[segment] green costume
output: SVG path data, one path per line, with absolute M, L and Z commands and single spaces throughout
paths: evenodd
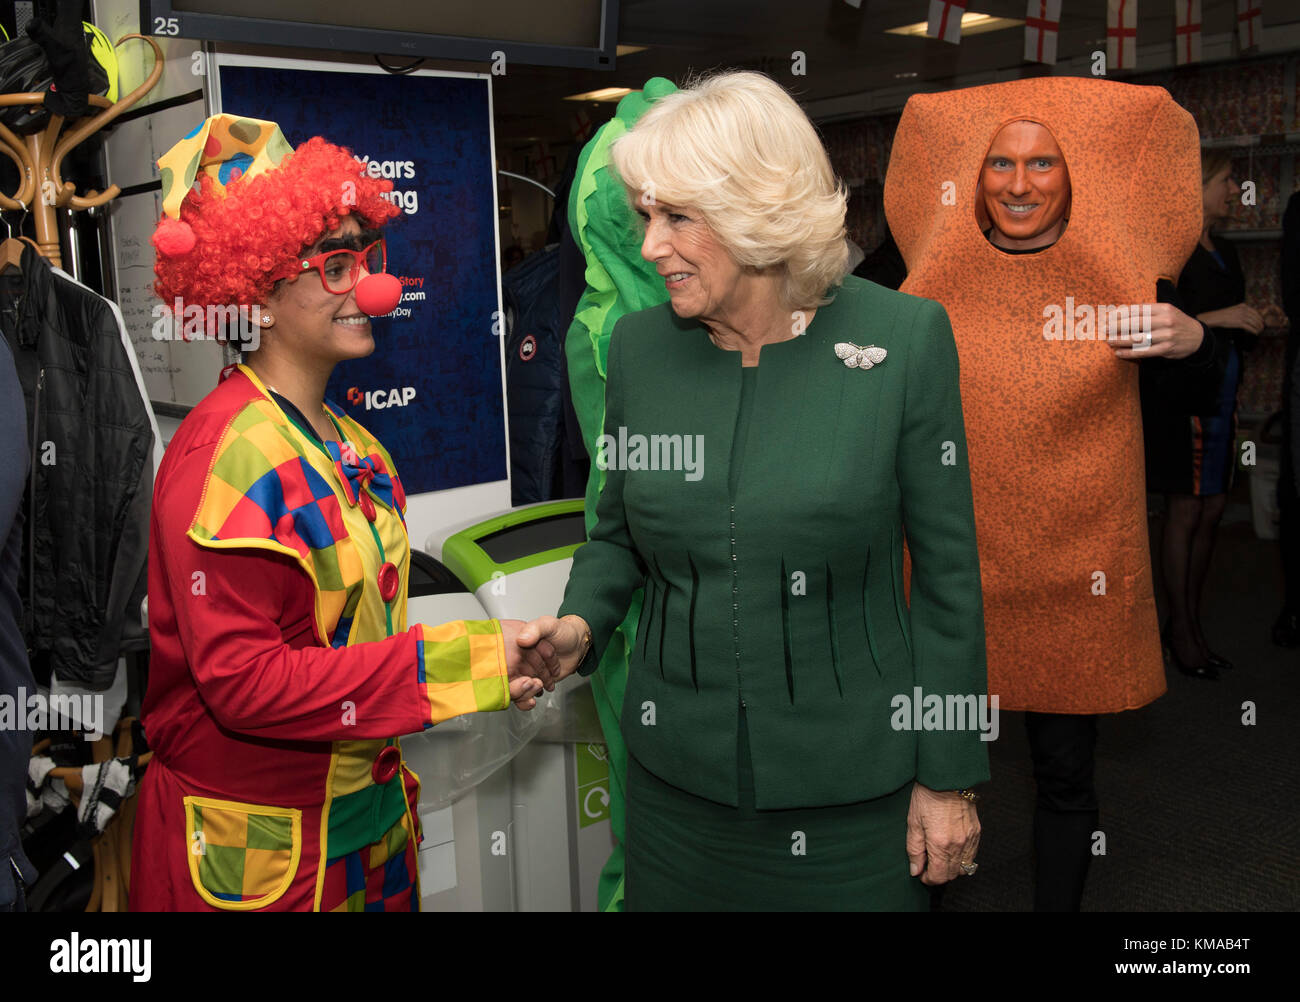
M 809 868 L 789 865 L 797 859 L 786 830 L 783 846 L 769 844 L 781 825 L 749 825 L 747 811 L 777 819 L 806 817 L 806 808 L 858 805 L 828 837 L 817 858 L 821 894 L 799 899 L 798 907 L 908 907 L 918 899 L 905 869 L 905 792 L 913 781 L 948 791 L 988 779 L 987 753 L 972 712 L 959 724 L 943 706 L 970 708 L 986 690 L 982 606 L 957 358 L 944 310 L 932 303 L 849 277 L 801 336 L 764 347 L 757 368 L 742 368 L 740 352 L 718 350 L 699 323 L 678 318 L 667 304 L 622 318 L 609 345 L 605 435 L 599 450 L 607 477 L 589 542 L 577 551 L 561 613 L 585 617 L 592 630 L 594 655 L 607 650 L 631 594 L 645 583 L 644 613 L 631 646 L 621 732 L 637 764 L 668 787 L 680 820 L 663 822 L 661 805 L 649 823 L 659 839 L 645 840 L 635 797 L 629 807 L 629 901 L 637 908 L 642 886 L 654 907 L 693 907 L 695 898 L 661 890 L 709 879 L 734 890 L 718 906 L 769 908 L 789 905 L 786 892 L 803 895 Z M 703 863 L 699 844 L 675 844 L 660 863 L 639 857 L 637 849 L 675 832 L 702 833 L 711 822 L 692 821 L 718 805 L 735 809 L 735 837 Z M 868 898 L 846 903 L 837 884 L 856 880 L 867 855 L 883 869 L 866 880 Z M 849 366 L 843 345 L 876 346 L 875 365 Z M 910 608 L 903 588 L 903 538 L 912 556 Z M 856 839 L 871 842 L 857 856 L 841 851 Z
M 586 287 L 567 335 L 566 352 L 573 403 L 590 455 L 595 456 L 595 442 L 604 426 L 606 361 L 613 327 L 624 314 L 667 301 L 667 292 L 653 265 L 640 256 L 641 231 L 622 183 L 610 165 L 609 148 L 660 97 L 677 89 L 669 80 L 652 77 L 641 92 L 634 92 L 621 99 L 614 118 L 599 129 L 580 155 L 569 201 L 569 226 L 586 259 Z M 610 772 L 611 824 L 618 843 L 602 872 L 598 889 L 598 907 L 605 911 L 622 911 L 627 756 L 619 724 L 627 672 L 627 642 L 636 631 L 641 599 L 639 590 L 630 600 L 630 610 L 609 646 L 591 683 L 608 750 Z M 588 533 L 595 524 L 596 500 L 604 483 L 604 473 L 593 463 L 586 490 L 586 521 Z

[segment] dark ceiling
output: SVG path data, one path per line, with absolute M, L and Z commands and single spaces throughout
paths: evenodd
M 870 97 L 889 90 L 888 104 L 902 88 L 930 90 L 984 74 L 1034 74 L 1045 69 L 1023 61 L 1023 26 L 966 36 L 958 47 L 933 39 L 884 34 L 885 30 L 925 19 L 929 0 L 864 0 L 860 10 L 838 0 L 621 0 L 618 39 L 621 44 L 648 46 L 646 50 L 619 58 L 614 71 L 600 71 L 512 65 L 494 81 L 494 108 L 499 152 L 542 141 L 563 145 L 572 141 L 570 121 L 577 106 L 585 107 L 595 126 L 612 116 L 614 104 L 595 105 L 564 101 L 565 96 L 616 85 L 638 89 L 649 76 L 664 76 L 678 82 L 690 72 L 722 67 L 761 69 L 791 89 L 816 118 L 843 117 L 861 103 L 860 114 L 880 105 Z M 1105 0 L 1064 0 L 1058 51 L 1061 60 L 1080 58 L 1105 45 Z M 1148 1 L 1140 5 L 1139 46 L 1166 44 L 1163 60 L 1171 59 L 1174 22 L 1173 3 Z M 1202 0 L 1204 39 L 1234 31 L 1235 0 Z M 1026 0 L 972 0 L 972 11 L 1016 19 L 1025 17 Z M 1265 30 L 1300 17 L 1300 3 L 1265 2 Z M 793 52 L 804 52 L 806 74 L 791 75 Z M 1149 70 L 1155 57 L 1144 57 Z

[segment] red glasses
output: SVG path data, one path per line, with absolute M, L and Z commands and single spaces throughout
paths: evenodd
M 378 274 L 386 272 L 386 242 L 381 238 L 361 250 L 338 249 L 321 253 L 306 259 L 299 259 L 296 265 L 287 266 L 273 276 L 274 281 L 285 277 L 292 280 L 311 270 L 319 271 L 324 289 L 338 295 L 346 295 L 354 289 L 362 276 L 362 268 L 369 274 Z

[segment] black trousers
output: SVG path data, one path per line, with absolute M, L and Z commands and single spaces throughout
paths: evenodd
M 1099 809 L 1094 782 L 1096 716 L 1026 712 L 1025 719 L 1037 789 L 1034 823 L 1035 867 L 1034 911 L 1078 911 L 1093 850 L 1093 834 L 1098 829 Z

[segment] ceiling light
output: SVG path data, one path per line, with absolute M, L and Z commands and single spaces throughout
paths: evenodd
M 620 87 L 609 87 L 568 96 L 563 100 L 576 101 L 615 102 L 632 92 L 630 88 Z
M 1005 29 L 1025 24 L 1022 20 L 998 17 L 985 14 L 967 12 L 962 15 L 961 29 L 963 35 L 974 34 Z M 916 23 L 886 30 L 886 33 L 925 37 L 927 30 L 927 21 L 921 21 Z

